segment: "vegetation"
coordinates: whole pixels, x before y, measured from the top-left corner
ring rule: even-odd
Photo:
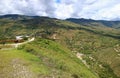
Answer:
[[[42,78],[46,77],[53,78],[51,77],[60,78],[74,78],[79,77],[90,78],[97,78],[94,73],[91,72],[88,68],[84,66],[80,60],[76,58],[76,56],[72,53],[66,48],[65,48],[58,44],[50,40],[43,39],[39,39],[31,43],[21,46],[16,50],[12,50],[0,51],[0,57],[3,58],[2,62],[4,61],[8,61],[4,63],[6,64],[1,63],[1,66],[5,66],[5,67],[1,67],[1,70],[5,70],[3,69],[13,61],[13,60],[18,59],[20,59],[16,62],[22,61],[22,64],[19,64],[26,67],[29,68],[30,72],[31,70],[33,74],[34,73],[35,76]],[[6,71],[10,71],[10,70],[14,71],[13,68],[8,68],[8,70]],[[6,73],[1,71],[2,74],[0,76]],[[8,73],[6,74],[10,76],[9,73],[11,72],[6,72]],[[14,73],[11,73],[11,75],[12,77]],[[23,71],[25,70],[20,70]],[[16,68],[15,70],[17,70]],[[10,78],[12,78],[11,76]],[[80,70],[77,70],[78,69]]]
[[[60,78],[120,78],[120,44],[119,37],[120,39],[119,29],[111,28],[110,28],[106,26],[108,24],[104,24],[104,25],[99,22],[94,21],[89,21],[86,25],[79,23],[80,24],[70,22],[68,21],[45,17],[36,17],[14,16],[16,17],[7,15],[9,16],[0,18],[0,35],[0,40],[12,39],[17,35],[28,35],[32,37],[35,37],[36,40],[27,44],[20,46],[16,49],[3,43],[0,44],[0,75],[1,78],[8,78],[6,77],[13,78],[24,78],[22,77],[29,78]],[[76,54],[78,53],[82,54],[82,56],[77,58]],[[20,73],[21,71],[24,72],[29,72],[27,73]]]

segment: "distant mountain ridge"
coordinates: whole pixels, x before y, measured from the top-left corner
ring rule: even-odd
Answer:
[[[1,14],[0,19],[4,19],[17,20],[25,20],[29,19],[42,18],[48,18],[50,17],[42,16],[29,16],[25,15],[13,14],[8,14],[6,15],[2,15]]]
[[[30,19],[34,17],[22,15],[13,14],[9,14],[7,15],[0,16],[0,19],[10,19],[14,20],[19,19]]]
[[[70,18],[65,20],[72,22],[83,25],[88,26],[98,26],[100,24],[104,26],[116,28],[119,28],[120,26],[120,21],[112,21],[100,20],[86,19],[82,18],[78,19],[74,18]]]
[[[87,26],[105,26],[115,28],[120,28],[120,21],[118,20],[113,21],[101,20],[85,19],[83,18],[76,19],[78,18],[69,18],[65,20],[68,21],[82,25]],[[12,14],[8,14],[6,15],[2,15],[1,14],[0,19],[4,19],[17,20],[25,20],[32,19],[45,18],[49,19],[51,17],[41,16],[28,16],[24,15]],[[54,18],[52,19],[56,19],[58,18]]]

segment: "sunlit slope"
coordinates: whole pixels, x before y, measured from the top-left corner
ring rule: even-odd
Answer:
[[[72,52],[66,48],[63,47],[59,44],[53,41],[44,39],[39,39],[35,41],[28,44],[22,46],[15,50],[16,49],[10,50],[0,50],[0,60],[0,77],[5,78],[7,77],[12,78],[17,78],[21,77],[30,78],[46,78],[44,77],[53,78],[51,77],[60,78],[81,78],[79,77],[88,78],[98,78],[95,74],[84,65]]]

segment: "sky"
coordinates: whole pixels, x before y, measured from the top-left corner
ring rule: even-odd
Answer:
[[[0,15],[13,14],[29,15],[32,16],[46,16],[60,19],[73,18],[84,18],[88,19],[103,20],[120,20],[120,0],[0,0]]]

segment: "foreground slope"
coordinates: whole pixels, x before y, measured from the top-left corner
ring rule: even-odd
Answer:
[[[8,78],[6,77],[13,78],[48,78],[81,78],[79,77],[88,78],[97,78],[97,76],[90,70],[78,59],[76,57],[71,51],[66,48],[63,47],[57,43],[53,41],[44,39],[39,39],[35,41],[19,47],[18,49],[8,50],[1,50],[0,53],[0,58],[3,60],[0,60],[0,77],[3,78]]]

